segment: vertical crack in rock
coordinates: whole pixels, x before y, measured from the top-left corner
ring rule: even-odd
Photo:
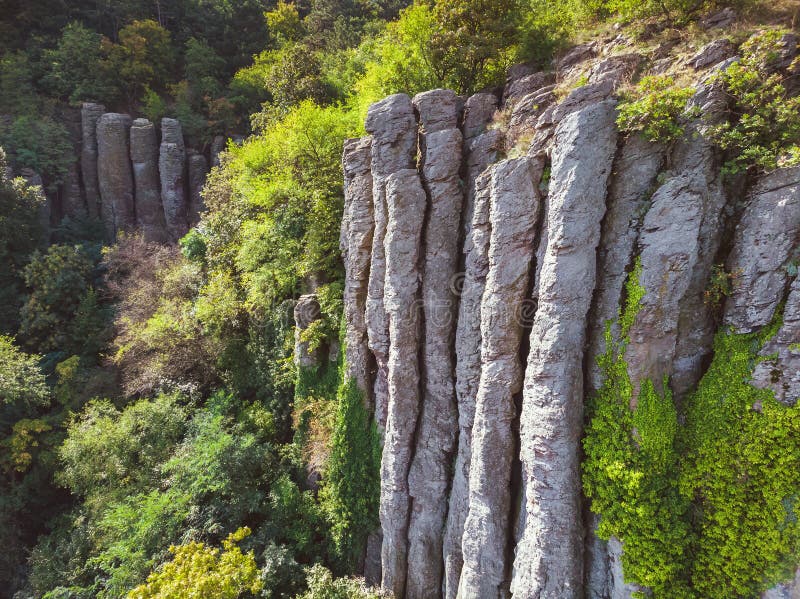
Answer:
[[[724,322],[740,333],[748,333],[760,329],[770,322],[777,306],[783,297],[788,277],[785,267],[800,238],[800,167],[777,170],[762,177],[750,193],[748,203],[735,232],[732,250],[727,262],[727,271],[733,275],[733,290],[725,305]]]
[[[380,191],[385,193],[388,219],[384,241],[385,253],[385,289],[383,297],[389,327],[388,382],[388,405],[381,470],[380,518],[383,532],[382,557],[382,587],[397,597],[404,597],[407,571],[409,506],[408,475],[419,408],[420,390],[420,373],[418,361],[419,329],[418,303],[420,250],[423,218],[426,204],[426,196],[416,169],[402,169],[389,175]],[[373,144],[373,165],[375,157]]]
[[[612,100],[594,104],[566,116],[557,127],[552,160],[552,178],[549,198],[547,247],[542,265],[538,291],[539,302],[530,337],[530,350],[524,385],[520,439],[525,497],[524,531],[517,546],[511,590],[515,597],[550,599],[581,596],[583,587],[583,538],[581,520],[580,443],[583,413],[583,386],[582,367],[587,315],[595,283],[596,255],[605,207],[606,188],[616,147],[615,104]]]
[[[372,389],[369,369],[370,363],[365,316],[374,226],[372,189],[373,181],[370,170],[372,137],[357,138],[345,141],[342,161],[344,174],[344,211],[340,242],[346,274],[343,294],[344,314],[346,324],[345,341],[345,379],[353,380],[364,395],[367,404],[371,406]]]
[[[539,183],[544,165],[544,160],[525,157],[499,163],[491,170],[490,213],[491,225],[488,272],[481,310],[481,369],[472,435],[472,456],[469,480],[469,507],[463,534],[463,566],[458,592],[459,597],[478,597],[488,599],[507,596],[509,566],[506,557],[511,516],[511,474],[515,445],[515,436],[512,424],[516,416],[514,397],[521,389],[523,373],[519,358],[526,308],[536,226],[540,204]]]
[[[161,201],[161,192],[158,168],[158,158],[159,150],[156,130],[154,124],[146,119],[140,118],[133,121],[130,131],[130,155],[135,186],[135,197],[137,226],[141,231],[146,241],[164,243],[168,241],[163,207]]]
[[[133,229],[136,223],[133,188],[133,180],[129,150],[129,130],[131,126],[131,117],[125,114],[105,113],[97,120],[97,174],[101,203],[101,213],[107,239],[114,240],[118,231]]]
[[[794,406],[800,398],[800,277],[796,277],[792,284],[790,293],[785,306],[782,325],[777,334],[765,344],[760,353],[763,360],[756,365],[753,375],[753,385],[760,388],[768,388],[773,391],[777,400],[787,405]]]
[[[371,160],[371,168],[373,180],[374,230],[366,307],[366,320],[369,346],[375,356],[376,368],[374,387],[375,419],[381,429],[385,426],[388,397],[387,377],[388,373],[389,335],[386,312],[384,306],[384,286],[386,267],[384,240],[387,224],[386,187],[387,178],[394,172],[414,167],[417,138],[417,125],[411,100],[406,94],[394,94],[370,106],[365,125],[366,130],[373,136]]]
[[[458,428],[454,383],[453,337],[456,321],[457,299],[451,287],[460,261],[459,230],[463,197],[459,174],[463,141],[461,131],[457,128],[459,111],[456,94],[449,90],[433,90],[415,96],[413,103],[420,117],[421,133],[421,176],[428,198],[424,235],[421,292],[424,321],[421,358],[422,397],[414,457],[409,472],[408,482],[412,505],[409,528],[409,547],[406,598],[411,599],[431,599],[441,596],[443,563],[442,546],[452,462]]]
[[[616,330],[616,319],[627,275],[626,268],[631,262],[644,215],[659,171],[665,159],[664,145],[650,143],[641,135],[633,134],[624,143],[615,163],[607,201],[607,209],[602,226],[601,241],[597,254],[597,282],[589,317],[588,346],[584,362],[587,382],[586,396],[592,395],[600,389],[604,378],[596,360],[605,352],[605,328],[607,322],[613,321],[612,330]],[[586,592],[589,599],[600,599],[606,596],[609,582],[609,558],[605,542],[594,536],[598,518],[593,515],[587,527],[586,552]]]
[[[185,187],[186,175],[186,154],[180,122],[174,119],[163,118],[161,122],[162,137],[159,160],[159,170],[161,182],[161,194],[167,230],[174,242],[180,239],[188,230],[188,217]]]
[[[205,204],[202,196],[202,192],[209,169],[207,160],[203,155],[191,149],[188,153],[187,165],[188,163],[188,183],[189,191],[188,214],[188,224],[192,227],[198,224],[200,219],[200,214],[205,211]]]
[[[98,154],[96,130],[98,120],[105,112],[105,107],[99,104],[91,103],[83,103],[81,110],[81,124],[82,134],[81,157],[81,174],[89,217],[100,218],[100,191],[98,179]]]

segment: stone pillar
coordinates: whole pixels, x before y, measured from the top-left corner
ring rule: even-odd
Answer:
[[[81,172],[88,214],[94,218],[99,218],[101,213],[100,208],[100,191],[98,177],[98,153],[96,132],[98,119],[105,113],[105,107],[99,104],[89,103],[83,103],[81,111],[82,145],[81,150]]]
[[[101,198],[101,214],[108,240],[115,240],[117,232],[132,230],[136,224],[133,187],[133,178],[130,159],[129,142],[129,130],[131,126],[131,117],[125,114],[105,113],[97,122],[98,181]]]
[[[161,185],[161,195],[167,230],[172,240],[176,241],[188,232],[188,211],[185,188],[186,184],[186,155],[181,126],[178,120],[167,118],[161,120],[162,138],[160,147],[159,166]]]
[[[149,120],[141,118],[133,121],[130,133],[130,155],[135,186],[136,222],[146,241],[164,243],[168,241],[161,196],[158,168],[158,158],[159,150],[155,126]]]

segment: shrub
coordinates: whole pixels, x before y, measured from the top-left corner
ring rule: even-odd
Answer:
[[[639,132],[652,142],[670,142],[683,135],[684,131],[681,120],[688,116],[686,104],[693,94],[693,90],[689,88],[675,88],[673,78],[666,76],[647,76],[642,78],[636,87],[632,98],[620,103],[617,124],[623,131]]]

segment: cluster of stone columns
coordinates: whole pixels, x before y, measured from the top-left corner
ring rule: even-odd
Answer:
[[[82,210],[103,222],[107,240],[114,240],[119,232],[139,230],[148,241],[165,243],[178,241],[197,222],[204,207],[201,192],[209,169],[207,159],[200,153],[186,149],[180,122],[176,119],[162,118],[159,131],[154,123],[144,118],[131,119],[127,114],[107,113],[101,104],[84,103],[81,110],[80,170],[85,204],[71,201],[67,216]]]

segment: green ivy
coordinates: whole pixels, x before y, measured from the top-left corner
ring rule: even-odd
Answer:
[[[687,102],[695,92],[690,88],[677,88],[672,77],[666,76],[646,76],[639,81],[631,98],[620,103],[617,123],[622,131],[639,132],[652,142],[668,142],[676,139],[685,133],[681,119],[690,115],[686,107]]]

